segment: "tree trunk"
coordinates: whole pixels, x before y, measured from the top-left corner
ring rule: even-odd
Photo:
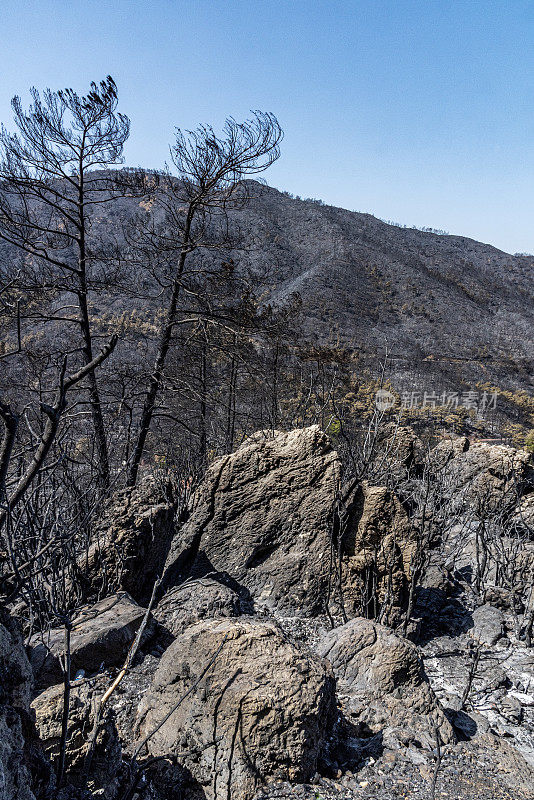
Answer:
[[[171,340],[182,277],[189,248],[189,240],[192,218],[194,211],[190,205],[186,221],[182,242],[182,247],[173,283],[171,297],[160,332],[159,341],[153,369],[149,382],[141,416],[136,444],[133,451],[127,479],[127,486],[131,487],[136,485],[138,473],[154,411],[156,398],[160,388],[163,375],[163,371]]]
[[[72,623],[70,619],[65,620],[65,634],[64,632],[65,643],[64,654],[65,660],[63,680],[64,685],[63,698],[62,721],[57,778],[58,789],[62,789],[65,771],[67,742],[70,707],[71,673],[71,635]]]
[[[234,351],[231,358],[228,394],[227,414],[226,437],[226,452],[232,452],[234,442],[235,434],[236,400],[237,368],[235,353],[236,337],[234,333],[233,340]]]
[[[207,340],[207,327],[204,323],[203,328],[203,335],[201,347],[200,380],[200,434],[199,459],[201,467],[205,467],[207,455],[207,349],[208,345]]]
[[[94,430],[98,461],[99,475],[99,482],[102,488],[108,489],[110,484],[110,472],[106,433],[95,371],[91,370],[87,377],[92,420]],[[85,366],[93,361],[92,340],[87,305],[86,293],[81,291],[78,295],[80,310],[80,324],[83,340],[83,346],[82,350]]]
[[[78,246],[79,250],[78,270],[79,289],[77,293],[79,308],[79,321],[83,343],[82,350],[85,366],[93,362],[92,336],[87,301],[87,263],[85,235],[85,222],[83,167],[80,162],[80,167],[78,179],[78,208],[79,230]],[[89,398],[97,452],[99,473],[99,483],[103,489],[108,489],[110,485],[110,472],[106,433],[96,376],[93,368],[88,374]]]
[[[0,449],[0,504],[7,500],[6,487],[6,481],[13,448],[18,427],[19,420],[18,415],[14,414],[9,407],[0,403],[0,416],[4,423],[5,428],[4,435]]]

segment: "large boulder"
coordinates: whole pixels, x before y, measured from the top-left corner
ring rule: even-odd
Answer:
[[[173,643],[163,655],[150,690],[143,698],[139,711],[138,730],[140,739],[154,733],[147,741],[151,756],[173,756],[190,771],[210,800],[250,800],[260,782],[273,778],[306,782],[315,773],[319,752],[335,715],[334,681],[328,664],[310,653],[299,652],[287,639],[275,623],[243,618],[238,619],[206,620],[186,629]]]
[[[225,571],[262,605],[292,613],[314,615],[325,611],[332,568],[330,556],[332,524],[340,477],[340,462],[327,437],[317,426],[285,433],[258,433],[248,439],[235,453],[223,457],[210,466],[202,484],[194,496],[190,518],[174,538],[165,568],[164,585],[173,586],[189,576],[197,577],[212,571]]]
[[[160,601],[154,613],[155,619],[160,623],[174,636],[181,634],[186,628],[204,619],[210,619],[224,617],[235,617],[253,612],[253,603],[247,596],[228,585],[223,574],[216,577],[208,577],[193,579],[179,586],[171,588]]]
[[[73,786],[84,787],[86,783],[91,791],[98,790],[106,798],[112,800],[118,790],[118,777],[122,762],[122,751],[112,714],[109,710],[102,717],[95,742],[89,772],[85,774],[84,763],[89,750],[93,726],[97,695],[102,695],[106,688],[103,684],[93,688],[87,681],[71,687],[67,735],[66,762],[66,777]],[[60,750],[63,708],[63,683],[48,688],[33,701],[32,706],[35,713],[38,732],[46,754],[53,763],[57,762]]]
[[[426,678],[417,649],[412,643],[398,636],[389,629],[370,620],[357,618],[327,633],[320,643],[319,654],[330,661],[336,678],[344,713],[374,734],[381,733],[384,745],[395,748],[397,743],[405,745],[416,744],[430,750],[436,745],[435,728],[439,731],[443,743],[454,741],[454,734]]]
[[[152,476],[146,476],[137,487],[120,491],[112,500],[92,532],[90,548],[80,564],[80,571],[87,582],[86,590],[91,596],[103,597],[122,589],[141,603],[148,603],[155,581],[161,574],[174,533],[174,519],[176,508],[173,486],[161,482]]]
[[[73,674],[79,669],[88,674],[98,672],[103,664],[107,667],[122,664],[130,646],[145,615],[145,610],[132,600],[133,599],[123,592],[106,598],[91,606],[83,608],[74,619],[70,639],[71,667]],[[38,685],[43,688],[61,680],[62,674],[60,661],[63,657],[65,645],[65,633],[62,627],[32,637],[30,659]],[[145,637],[151,632],[149,626],[145,631]]]
[[[3,800],[35,800],[32,784],[32,777],[25,758],[25,748],[26,744],[20,715],[10,706],[0,705],[0,795]]]
[[[17,623],[5,610],[0,608],[0,701],[21,709],[28,708],[30,700],[33,682],[32,670],[26,654],[20,630]]]
[[[0,609],[0,797],[4,800],[33,800],[37,797],[42,798],[51,797],[54,782],[51,770],[43,755],[30,711],[30,697],[33,683],[31,669],[17,624],[4,610]]]
[[[190,518],[173,539],[162,582],[168,588],[189,578],[225,571],[236,585],[249,592],[256,604],[280,615],[314,616],[327,612],[339,617],[341,601],[347,614],[377,613],[382,604],[399,609],[405,597],[414,543],[409,518],[398,497],[390,489],[365,483],[343,490],[340,485],[341,469],[340,460],[325,434],[316,426],[287,433],[256,434],[235,453],[218,460],[209,468],[204,481],[194,496]]]

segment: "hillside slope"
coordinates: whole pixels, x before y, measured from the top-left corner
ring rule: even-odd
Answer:
[[[534,256],[513,256],[465,237],[435,234],[388,224],[368,214],[352,212],[310,200],[301,200],[257,182],[249,182],[251,199],[245,208],[231,212],[232,221],[240,228],[249,247],[245,253],[234,253],[236,262],[268,276],[264,294],[272,303],[280,303],[296,292],[302,299],[302,340],[316,344],[337,344],[355,352],[362,363],[376,364],[387,350],[393,365],[392,378],[400,390],[420,385],[424,377],[429,389],[455,389],[459,391],[484,383],[512,390],[533,388],[534,338]],[[146,214],[146,204],[130,197],[100,208],[97,224],[119,241],[121,225],[140,211]],[[140,306],[134,297],[107,297],[99,293],[96,312],[110,311],[114,314]],[[16,263],[15,253],[6,245],[0,246],[0,264]]]
[[[388,347],[392,356],[414,365],[429,356],[445,364],[465,359],[472,360],[473,372],[529,384],[534,356],[534,257],[515,257],[465,237],[440,235],[392,226],[369,215],[291,198],[275,190],[263,188],[239,222],[261,231],[267,245],[256,258],[271,265],[277,278],[271,296],[280,301],[296,290],[303,298],[306,334],[320,342],[331,340],[370,354]]]

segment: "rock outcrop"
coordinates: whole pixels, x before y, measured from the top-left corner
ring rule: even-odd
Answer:
[[[30,710],[30,703],[33,679],[31,669],[17,624],[6,612],[0,609],[0,797],[4,800],[34,800],[38,798],[51,797],[54,781],[52,772],[43,755]]]
[[[377,614],[383,602],[396,608],[402,605],[410,572],[410,564],[415,545],[411,524],[407,514],[395,493],[383,486],[371,486],[364,481],[355,491],[348,513],[342,541],[342,575],[343,597],[346,610],[350,615],[356,615],[364,612],[373,616]]]
[[[174,533],[174,517],[176,508],[173,487],[148,476],[136,488],[122,490],[114,497],[91,535],[91,545],[87,555],[83,556],[82,572],[88,582],[87,591],[98,598],[122,590],[127,592],[138,602],[147,604],[155,581],[161,574]]]
[[[414,743],[427,749],[435,747],[434,725],[439,731],[443,743],[454,741],[454,734],[427,680],[416,647],[387,628],[369,620],[359,618],[331,631],[324,636],[320,646],[319,654],[330,661],[337,681],[338,693],[342,700],[344,713],[357,719],[359,726],[365,725],[374,733],[381,733],[384,743],[394,748],[400,743],[406,746]]]
[[[284,797],[389,798],[400,783],[424,798],[433,779],[438,736],[443,758],[436,787],[448,796],[505,798],[508,789],[520,800],[532,800],[521,788],[532,771],[518,753],[532,760],[534,721],[531,637],[533,539],[530,522],[533,492],[532,457],[502,446],[472,445],[462,437],[439,444],[429,455],[409,429],[386,431],[386,447],[399,438],[387,486],[365,481],[341,484],[341,462],[325,434],[315,426],[287,433],[255,434],[237,452],[215,461],[195,495],[181,528],[175,532],[173,503],[148,479],[137,492],[120,493],[97,527],[107,548],[89,557],[91,593],[98,594],[113,585],[129,585],[141,599],[164,566],[163,581],[137,654],[106,704],[88,776],[84,773],[97,703],[122,665],[146,612],[124,589],[82,609],[74,621],[71,638],[72,681],[66,755],[66,783],[57,794],[50,762],[57,766],[63,713],[62,659],[65,633],[59,628],[31,640],[31,659],[40,692],[29,706],[33,679],[18,628],[6,612],[0,612],[0,799],[17,800],[79,800],[94,796],[117,800],[133,778],[139,800],[257,800]],[[417,563],[416,534],[424,521],[418,500],[429,495],[432,521],[422,573],[418,574],[408,634],[419,646],[392,631],[405,612],[412,566]],[[500,735],[514,742],[509,774],[501,794],[499,777],[487,770],[478,784],[478,758],[489,760]],[[495,539],[487,539],[487,563],[476,559],[477,516],[496,512]]]
[[[470,441],[468,437],[464,436],[447,436],[440,441],[430,452],[428,461],[430,468],[435,475],[445,468],[451,460],[467,452],[470,446]]]
[[[514,510],[510,520],[513,529],[522,536],[534,541],[534,492],[523,497]]]
[[[278,614],[316,615],[330,611],[339,612],[339,598],[336,559],[340,557],[345,610],[350,614],[360,614],[372,593],[376,593],[377,601],[400,607],[404,598],[413,544],[409,519],[398,498],[385,487],[363,484],[352,491],[347,513],[343,516],[341,548],[338,544],[339,529],[340,462],[327,437],[315,425],[309,428],[271,436],[258,434],[245,443],[238,451],[215,462],[194,497],[191,516],[174,538],[166,565],[164,583],[168,586],[215,571],[225,571],[237,585],[249,592],[256,604]]]
[[[316,425],[309,428],[271,435],[259,433],[251,437],[234,453],[218,460],[208,468],[205,479],[194,497],[190,518],[174,538],[165,570],[164,582],[168,586],[182,581],[189,576],[199,576],[212,571],[225,571],[252,595],[255,601],[274,610],[314,615],[325,611],[332,568],[330,562],[332,522],[340,477],[340,462],[327,437]]]
[[[426,460],[426,450],[420,438],[411,427],[390,423],[385,425],[378,437],[382,454],[385,461],[397,480],[403,480],[420,474]]]
[[[145,615],[145,610],[132,600],[125,592],[110,596],[81,610],[73,620],[70,643],[72,675],[79,669],[88,674],[98,672],[102,665],[107,667],[122,664],[129,648]],[[31,663],[38,685],[43,688],[59,681],[62,677],[60,661],[65,651],[64,629],[58,627],[42,635],[33,637],[30,657]],[[148,636],[151,628],[147,628],[143,636]]]
[[[503,612],[489,604],[484,604],[473,611],[472,614],[473,627],[470,632],[474,639],[482,645],[488,647],[492,647],[504,633],[504,623]]]
[[[473,509],[482,515],[496,511],[500,513],[511,512],[519,497],[534,488],[534,459],[530,453],[507,446],[482,443],[474,443],[465,451],[459,450],[448,462],[446,468],[442,472],[443,480],[443,493],[455,499],[455,505]]]
[[[210,800],[250,800],[261,782],[275,777],[295,781],[308,781],[315,773],[319,752],[335,716],[334,680],[328,664],[309,653],[299,652],[274,623],[241,618],[198,622],[180,635],[163,655],[151,688],[142,701],[139,716],[139,736],[144,737],[161,725],[147,743],[152,756],[174,756],[190,771]]]

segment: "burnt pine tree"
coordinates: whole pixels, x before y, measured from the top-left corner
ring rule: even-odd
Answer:
[[[239,123],[231,118],[227,119],[221,137],[217,136],[211,126],[203,125],[192,131],[176,131],[175,143],[171,148],[171,157],[177,176],[167,174],[161,177],[155,199],[165,216],[165,223],[152,233],[152,241],[168,262],[170,254],[174,266],[168,288],[168,298],[163,319],[158,333],[155,359],[149,378],[127,476],[127,485],[135,485],[163,378],[165,365],[177,319],[177,307],[187,262],[194,251],[207,249],[218,250],[229,244],[226,213],[229,208],[247,202],[246,178],[264,171],[280,156],[279,147],[283,134],[274,114],[256,111],[249,120]]]
[[[75,303],[64,307],[61,314],[56,314],[53,319],[78,330],[82,365],[91,365],[94,358],[94,337],[90,317],[89,298],[99,245],[91,223],[94,212],[101,205],[111,202],[121,191],[110,167],[122,163],[123,148],[129,133],[130,123],[127,117],[117,112],[117,87],[109,75],[101,84],[92,83],[88,94],[80,97],[72,88],[57,91],[45,90],[41,96],[35,88],[31,90],[32,103],[26,112],[19,97],[13,98],[12,105],[17,132],[11,133],[2,126],[0,133],[0,238],[16,247],[25,254],[25,271],[31,275],[29,289],[43,289],[75,297]],[[105,425],[95,370],[91,368],[86,375],[101,485],[109,486],[110,470]]]

